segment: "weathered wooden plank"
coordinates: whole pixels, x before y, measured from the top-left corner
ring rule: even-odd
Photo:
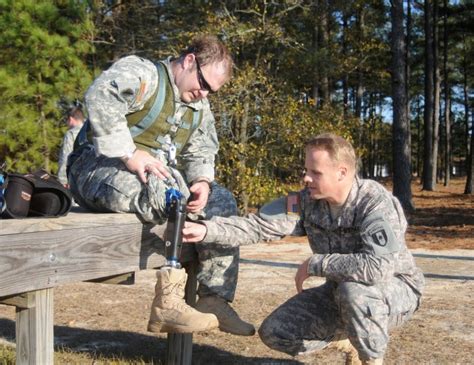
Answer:
[[[7,297],[0,298],[0,303],[2,304],[14,306],[21,308],[27,309],[28,308],[33,308],[35,305],[34,296],[30,293],[21,293],[23,294],[9,296]]]
[[[35,303],[34,307],[26,309],[21,308],[17,308],[16,313],[16,364],[21,365],[25,365],[42,364],[46,365],[53,364],[54,359],[53,310],[53,289],[45,289],[28,294],[32,296]]]
[[[51,287],[61,284],[94,279],[162,266],[166,262],[160,252],[163,248],[163,241],[149,230],[154,226],[135,224],[116,225],[112,224],[108,226],[98,226],[91,229],[78,228],[58,231],[44,231],[12,234],[1,236],[0,249],[0,297]]]
[[[0,240],[6,239],[4,236],[11,234],[48,231],[68,230],[82,228],[87,229],[102,226],[129,224],[134,224],[138,226],[142,225],[142,223],[135,214],[115,213],[102,213],[80,212],[70,212],[67,216],[55,218],[38,218],[16,219],[8,219],[0,220]]]
[[[128,273],[101,278],[89,280],[89,282],[118,285],[131,285],[135,283],[135,274],[134,272],[132,273]]]

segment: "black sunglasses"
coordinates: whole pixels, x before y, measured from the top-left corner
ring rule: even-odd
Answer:
[[[210,94],[212,94],[216,92],[217,91],[212,90],[211,86],[208,83],[205,79],[202,72],[199,62],[197,59],[198,58],[195,58],[197,69],[198,80],[201,90],[206,91]]]

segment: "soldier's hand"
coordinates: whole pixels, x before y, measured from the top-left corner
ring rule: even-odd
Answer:
[[[202,210],[206,205],[208,200],[210,189],[208,181],[200,181],[195,183],[191,186],[189,190],[192,195],[192,199],[188,202],[187,206],[187,210],[192,213],[197,213]]]
[[[195,223],[186,221],[184,225],[184,227],[182,231],[183,235],[183,242],[193,243],[200,242],[204,239],[207,233],[207,227],[203,224]]]
[[[295,276],[295,281],[297,292],[300,293],[303,291],[303,284],[305,280],[309,277],[308,271],[308,267],[309,261],[312,258],[310,257],[302,263],[299,267]]]
[[[160,179],[164,180],[170,177],[170,174],[161,161],[151,156],[148,152],[137,149],[125,164],[128,170],[132,172],[137,174],[140,179],[145,184],[147,181],[146,173],[150,173],[156,176]]]

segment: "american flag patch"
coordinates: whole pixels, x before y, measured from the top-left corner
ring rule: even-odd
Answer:
[[[136,97],[136,101],[137,103],[141,102],[142,99],[145,93],[146,89],[146,82],[142,81],[141,81],[139,90]]]
[[[299,192],[289,192],[286,198],[286,202],[287,212],[288,215],[300,215],[300,196]]]

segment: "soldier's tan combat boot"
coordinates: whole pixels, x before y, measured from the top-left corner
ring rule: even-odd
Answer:
[[[345,338],[347,339],[337,340],[332,342],[326,347],[329,348],[333,348],[346,354],[346,360],[345,364],[348,365],[362,365],[363,363],[359,358],[357,350],[354,347],[349,340],[350,339]]]
[[[255,334],[255,328],[253,325],[242,320],[226,300],[218,296],[206,296],[199,299],[196,305],[196,309],[204,313],[212,313],[217,316],[219,323],[219,328],[221,331],[243,336],[251,336]]]
[[[152,304],[150,319],[148,323],[148,331],[153,332],[188,333],[211,330],[218,327],[219,323],[215,315],[205,313],[201,313],[185,303],[184,299],[185,287],[187,275],[184,269],[168,268],[157,270],[157,282],[155,288],[155,297]]]

